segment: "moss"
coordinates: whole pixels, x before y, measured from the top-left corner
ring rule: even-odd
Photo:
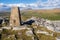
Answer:
[[[18,40],[22,40],[20,39],[25,40],[34,40],[32,38],[36,37],[34,35],[34,33],[32,36],[28,36],[26,35],[26,31],[28,31],[28,29],[18,30],[14,30],[8,29],[10,30],[4,29],[1,34],[2,34],[1,39],[2,40],[16,40],[14,39]],[[36,34],[39,40],[55,40],[57,39],[55,38],[60,36],[60,33],[51,31],[52,30],[49,30],[45,27],[38,26],[34,25],[29,26],[28,24],[28,28],[34,28],[34,31],[35,29],[35,34]],[[50,34],[54,33],[53,34],[52,36],[50,35],[48,35],[40,33],[36,33],[38,30],[44,31],[49,33]],[[33,27],[36,26],[38,28],[35,28]],[[8,36],[11,35],[10,37]],[[11,36],[14,35],[16,36]],[[8,39],[8,37],[9,37],[9,38]]]
[[[56,40],[55,37],[43,34],[37,34],[37,35],[39,38],[39,40]]]

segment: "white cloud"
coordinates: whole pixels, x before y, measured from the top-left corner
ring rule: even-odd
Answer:
[[[60,8],[60,0],[50,0],[43,2],[40,0],[36,1],[38,2],[27,4],[22,3],[14,4],[8,4],[0,3],[0,7],[2,7],[4,5],[9,6],[7,7],[18,6],[23,8],[27,8],[38,9],[49,9],[56,8]]]
[[[60,6],[57,5],[60,5],[60,0],[49,0],[45,2],[38,2],[39,7],[40,6],[45,6],[42,8],[47,8],[45,9],[50,8],[55,8],[60,7]]]
[[[5,4],[1,3],[0,3],[0,7],[3,7],[1,6]]]
[[[30,3],[32,4],[27,4],[28,7],[28,5],[32,7],[37,7],[39,6],[35,3]]]
[[[26,7],[26,5],[22,3],[18,3],[20,4],[5,4],[9,7],[15,6],[22,7]]]
[[[3,5],[3,3],[0,3],[0,5]]]

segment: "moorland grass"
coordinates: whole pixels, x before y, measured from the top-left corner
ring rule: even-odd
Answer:
[[[60,20],[60,13],[56,12],[58,13],[44,13],[32,12],[25,12],[27,13],[24,12],[22,13],[21,13],[23,17],[23,19],[27,20],[25,19],[29,18],[33,16],[38,17],[40,17],[45,19],[54,20]]]

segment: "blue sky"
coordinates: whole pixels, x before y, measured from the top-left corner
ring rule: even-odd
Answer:
[[[37,1],[38,0],[0,0],[0,3],[33,3]],[[43,2],[48,1],[46,0],[40,0]]]
[[[26,8],[39,9],[51,9],[56,8],[60,8],[60,0],[0,0],[0,7],[7,6],[9,7],[14,6],[18,6],[22,8]]]
[[[0,0],[0,3],[32,3],[38,1],[36,0]],[[43,2],[48,1],[46,0],[40,0]]]
[[[13,3],[32,3],[38,1],[36,0],[0,0],[0,3],[10,3],[8,4]],[[46,0],[44,0],[44,1],[45,1]]]

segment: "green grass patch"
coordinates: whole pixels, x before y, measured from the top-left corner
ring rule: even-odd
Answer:
[[[22,16],[27,19],[33,16],[38,17],[39,17],[51,20],[60,20],[60,13],[44,13],[32,12],[25,12],[27,13],[22,13]]]

